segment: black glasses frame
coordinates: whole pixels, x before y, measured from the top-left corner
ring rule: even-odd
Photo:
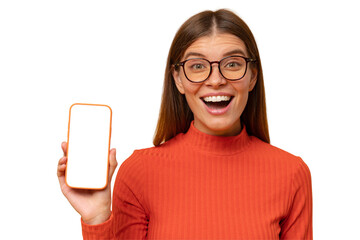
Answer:
[[[232,56],[228,56],[223,58],[219,61],[210,61],[204,58],[191,58],[178,63],[174,64],[174,67],[177,68],[181,66],[183,67],[185,77],[191,82],[194,83],[201,83],[207,80],[210,76],[212,72],[212,64],[216,63],[218,64],[218,68],[221,75],[223,77],[227,80],[232,81],[236,81],[242,79],[245,75],[247,71],[248,64],[246,63],[250,62],[254,62],[257,60],[252,58],[247,58],[243,56],[234,55]],[[238,57],[243,58],[246,62],[245,70],[243,76],[239,78],[235,79],[230,79],[225,77],[221,71],[220,64],[222,61],[232,57]],[[210,65],[210,70],[209,74],[204,80],[200,81],[193,81],[189,79],[184,68],[184,66],[187,61],[193,60],[195,59],[199,59],[207,61]]]

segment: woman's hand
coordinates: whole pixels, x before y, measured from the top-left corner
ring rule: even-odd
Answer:
[[[109,178],[108,183],[106,188],[102,190],[96,190],[74,189],[69,187],[65,182],[65,172],[67,160],[66,154],[67,150],[67,143],[63,141],[61,145],[64,155],[59,161],[57,169],[57,174],[62,192],[76,211],[81,215],[83,221],[87,224],[93,225],[102,223],[108,220],[111,214],[111,180],[114,172],[117,166],[116,155],[116,149],[110,149],[109,166]]]

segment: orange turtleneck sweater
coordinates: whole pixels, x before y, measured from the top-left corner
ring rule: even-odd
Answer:
[[[245,127],[238,136],[226,137],[212,136],[200,132],[192,124],[187,134],[180,134],[160,146],[136,151],[120,166],[114,186],[112,215],[109,220],[99,225],[88,225],[82,222],[83,239],[234,239],[312,239],[312,195],[310,171],[305,163],[299,158],[247,134]]]

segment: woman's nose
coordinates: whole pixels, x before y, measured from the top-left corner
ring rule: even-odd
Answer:
[[[218,65],[214,65],[212,68],[212,72],[211,72],[209,77],[208,78],[205,82],[206,85],[214,87],[218,87],[227,83],[227,81],[222,75],[219,70],[219,69]]]

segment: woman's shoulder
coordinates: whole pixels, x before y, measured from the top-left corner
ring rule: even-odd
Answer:
[[[160,156],[174,153],[174,151],[180,147],[181,143],[182,135],[184,134],[178,134],[178,135],[171,139],[159,145],[141,149],[137,149],[132,153],[138,156],[149,156],[160,155]]]
[[[272,162],[276,162],[280,164],[292,165],[294,167],[304,166],[307,168],[306,164],[301,157],[269,143],[267,143],[255,137],[251,137],[251,141],[252,143],[250,149],[249,149],[251,153],[263,158],[267,160],[271,160]]]
[[[139,162],[143,162],[148,160],[152,160],[153,161],[156,159],[167,157],[170,155],[172,155],[178,151],[179,144],[181,136],[177,136],[165,142],[158,146],[154,146],[146,148],[138,149],[134,150],[132,154],[124,161],[122,165],[130,165],[139,164]]]

